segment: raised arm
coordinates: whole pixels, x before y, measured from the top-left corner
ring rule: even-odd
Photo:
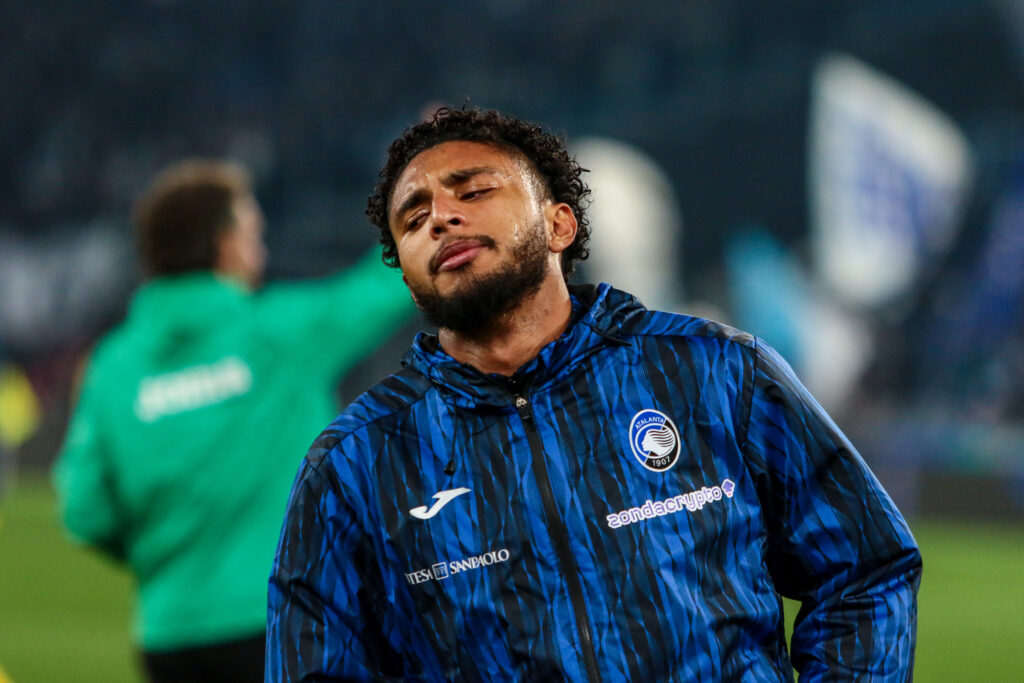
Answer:
[[[415,307],[399,273],[383,264],[376,249],[371,249],[350,267],[328,278],[290,283],[274,284],[258,295],[264,322],[264,332],[269,338],[282,340],[282,346],[295,352],[311,367],[327,367],[340,374],[365,358],[415,312]]]

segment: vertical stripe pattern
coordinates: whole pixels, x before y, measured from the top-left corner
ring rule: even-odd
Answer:
[[[449,358],[430,337],[420,336],[401,370],[359,398],[322,435],[310,451],[295,482],[270,582],[267,680],[589,680],[580,630],[591,633],[600,680],[791,680],[794,665],[803,674],[833,680],[908,681],[912,669],[920,556],[905,521],[852,446],[773,350],[748,335],[706,320],[645,310],[633,297],[605,286],[573,291],[579,319],[511,379],[483,375]],[[662,427],[660,413],[673,423],[660,431],[661,448],[676,447],[678,458],[666,469],[648,467],[658,456],[637,446],[635,419],[646,416]],[[786,649],[780,594],[803,602],[791,648]],[[568,545],[586,609],[575,608],[558,550]],[[516,395],[529,399],[533,437],[515,409]],[[436,514],[420,520],[410,509],[437,506]],[[553,524],[543,502],[549,492],[559,519]],[[443,503],[434,495],[468,488]]]

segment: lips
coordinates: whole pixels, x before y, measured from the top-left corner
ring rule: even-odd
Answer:
[[[434,273],[453,270],[472,260],[486,246],[482,240],[476,239],[465,239],[453,242],[440,249],[435,255],[431,263],[431,269]]]

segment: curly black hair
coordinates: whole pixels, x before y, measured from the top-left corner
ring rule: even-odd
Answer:
[[[368,201],[366,215],[378,229],[385,263],[392,267],[400,267],[397,247],[388,224],[388,211],[396,181],[409,162],[420,153],[443,142],[468,141],[490,144],[522,156],[529,161],[549,198],[557,203],[565,203],[571,208],[578,222],[578,230],[575,240],[561,255],[561,269],[566,280],[573,271],[576,262],[588,257],[589,224],[585,209],[589,206],[590,190],[582,179],[583,168],[568,154],[562,141],[554,135],[544,132],[539,126],[493,110],[442,108],[436,111],[431,119],[409,128],[389,146],[386,164],[379,174],[380,179]]]

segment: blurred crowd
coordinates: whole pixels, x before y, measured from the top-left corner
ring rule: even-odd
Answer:
[[[362,214],[385,143],[435,103],[495,107],[582,136],[603,136],[630,145],[663,173],[678,211],[665,277],[679,290],[672,300],[714,314],[786,348],[786,330],[747,314],[727,256],[754,225],[801,274],[804,298],[825,290],[825,308],[843,308],[814,272],[810,125],[817,69],[826,54],[845,53],[916,94],[948,118],[969,151],[969,176],[943,248],[929,251],[898,296],[850,311],[858,332],[871,338],[850,387],[831,407],[897,496],[918,502],[922,477],[951,477],[1010,487],[994,498],[1010,500],[1024,487],[1024,127],[1024,3],[1014,0],[927,0],[824,3],[817,0],[708,0],[565,3],[495,0],[478,3],[267,3],[164,0],[81,3],[0,1],[0,237],[0,445],[23,467],[48,467],[63,434],[76,368],[95,337],[117,321],[139,276],[132,251],[131,203],[156,169],[180,156],[229,156],[252,168],[267,217],[271,280],[321,275],[349,263],[375,239]],[[351,394],[375,375],[372,364],[338,393]],[[801,371],[807,344],[792,343],[790,358]],[[631,230],[620,218],[609,229]]]

